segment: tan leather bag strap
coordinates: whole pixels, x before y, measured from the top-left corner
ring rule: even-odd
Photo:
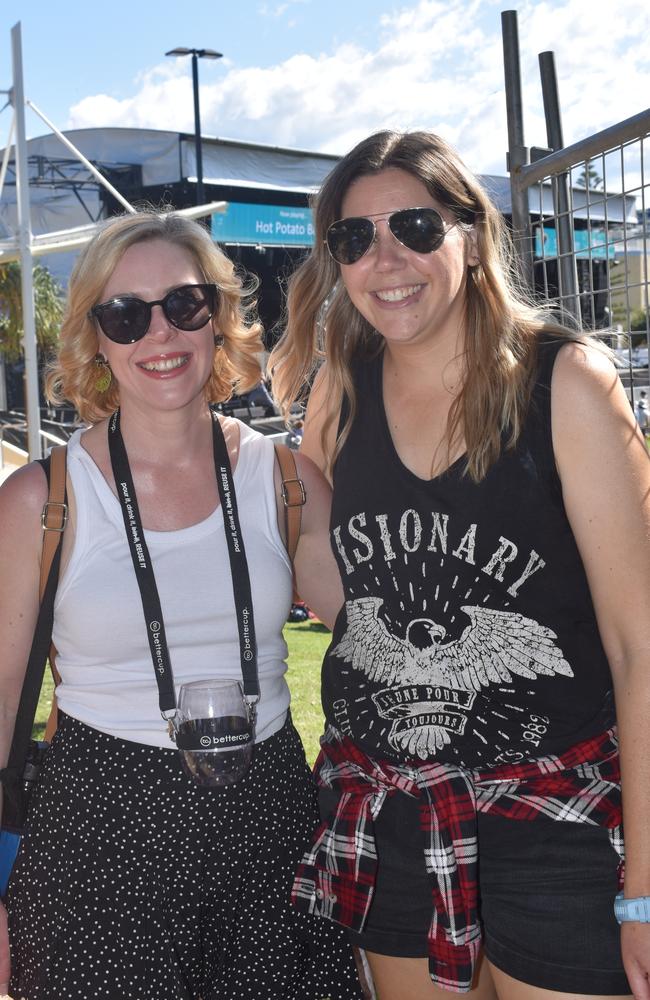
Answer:
[[[290,448],[281,444],[275,444],[275,451],[282,478],[282,495],[286,533],[286,547],[292,563],[294,559],[300,535],[302,512],[302,508],[306,501],[306,494],[303,482],[298,476],[294,455]]]
[[[292,563],[293,575],[293,592],[292,599],[294,603],[301,601],[296,585],[294,559],[300,537],[302,514],[302,508],[306,501],[306,494],[303,482],[298,478],[294,454],[287,445],[275,444],[276,459],[280,468],[282,481],[281,492],[284,509],[284,515],[286,542],[286,548]]]
[[[54,446],[50,454],[50,475],[48,499],[43,509],[41,519],[43,530],[43,537],[39,591],[39,598],[42,602],[43,595],[56,549],[61,544],[68,516],[68,508],[65,500],[66,478],[66,460],[67,450],[66,446]],[[58,709],[55,692],[43,739],[51,743],[58,724]],[[61,681],[55,663],[56,650],[53,643],[50,648],[49,660],[55,686]]]
[[[41,520],[43,536],[39,590],[39,601],[42,601],[54,555],[61,541],[67,520],[68,510],[65,500],[66,474],[66,446],[56,446],[51,450],[50,459],[50,475],[48,499],[42,511]]]

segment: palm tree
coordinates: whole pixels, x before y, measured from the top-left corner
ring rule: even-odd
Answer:
[[[16,361],[22,354],[23,318],[20,263],[11,262],[0,266],[0,354],[5,361]],[[35,265],[33,271],[35,321],[37,341],[41,350],[47,353],[51,351],[56,344],[63,312],[63,299],[62,290],[47,268],[41,265]]]

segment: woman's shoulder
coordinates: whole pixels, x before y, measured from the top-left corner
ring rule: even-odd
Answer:
[[[227,445],[232,468],[240,483],[244,479],[250,476],[261,475],[266,476],[272,468],[273,440],[268,436],[243,421],[236,418],[219,415],[219,419]]]
[[[566,396],[569,404],[573,397],[574,405],[579,405],[580,401],[596,403],[610,396],[614,388],[620,385],[618,373],[608,350],[599,346],[595,341],[563,341],[558,348],[554,364],[552,386],[554,398],[559,395]]]
[[[260,451],[270,447],[271,443],[267,436],[249,424],[237,418],[220,416],[219,418],[231,453],[234,446],[240,456],[248,452]]]
[[[40,463],[35,461],[18,469],[7,478],[0,488],[0,519],[3,525],[3,531],[12,531],[30,527],[34,523],[40,523],[40,518],[49,493],[46,475]]]
[[[636,447],[637,429],[633,412],[615,366],[608,351],[599,348],[597,344],[576,342],[564,345],[558,354],[554,368],[551,388],[553,441],[558,467],[564,470],[565,476],[570,474],[573,466],[579,468],[589,461],[589,455],[596,466],[605,461],[606,454],[614,465],[620,457]]]
[[[568,330],[564,336],[560,330],[546,330],[542,329],[533,343],[534,357],[534,394],[542,390],[544,397],[551,389],[554,402],[558,395],[567,392],[585,390],[597,391],[605,386],[611,390],[612,384],[619,379],[610,350],[590,336],[579,337]]]
[[[92,442],[98,438],[98,433],[95,426],[90,427],[78,428],[69,438],[67,444],[67,452],[68,458],[77,457],[80,452],[87,451],[92,447]]]

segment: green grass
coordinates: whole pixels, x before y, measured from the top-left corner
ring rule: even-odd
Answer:
[[[32,732],[33,738],[38,740],[43,739],[46,724],[50,709],[53,689],[53,683],[51,674],[48,665],[44,678]]]
[[[319,738],[322,732],[323,720],[320,699],[320,668],[324,653],[329,643],[330,633],[320,622],[310,621],[286,625],[284,633],[289,649],[289,661],[288,681],[291,691],[293,720],[302,737],[309,763],[313,764],[319,749]],[[42,738],[50,708],[53,686],[48,668],[44,681],[34,726],[34,736],[38,739]]]
[[[319,750],[319,739],[323,730],[323,717],[320,694],[320,669],[324,654],[330,641],[331,634],[321,622],[311,621],[285,625],[284,633],[289,649],[287,680],[291,691],[293,720],[302,738],[310,766],[314,762]]]

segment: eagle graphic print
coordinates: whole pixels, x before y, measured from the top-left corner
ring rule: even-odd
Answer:
[[[533,679],[538,675],[562,674],[572,678],[573,672],[554,641],[556,637],[551,630],[520,614],[467,605],[460,609],[470,620],[459,639],[445,642],[446,628],[429,618],[418,618],[409,622],[403,639],[392,634],[378,615],[383,600],[370,597],[346,602],[347,627],[342,639],[332,650],[333,655],[342,657],[373,681],[387,685],[371,696],[380,717],[394,721],[388,738],[392,747],[401,754],[426,760],[452,741],[454,734],[464,734],[469,711],[473,708],[477,692],[491,684],[510,685],[514,675]]]

